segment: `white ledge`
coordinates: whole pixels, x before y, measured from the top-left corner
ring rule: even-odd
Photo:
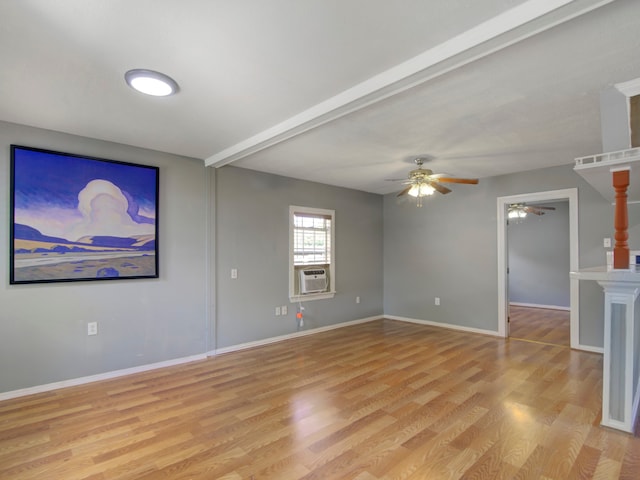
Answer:
[[[576,158],[575,161],[574,171],[580,175],[602,195],[605,199],[613,204],[615,200],[615,191],[612,185],[612,172],[617,170],[637,168],[640,163],[640,148],[631,148],[623,150],[598,154]],[[627,191],[627,204],[633,204],[640,203],[640,182],[636,182],[632,181]]]
[[[640,283],[640,268],[636,265],[631,265],[631,268],[627,270],[621,269],[611,269],[605,266],[592,267],[570,272],[570,277],[580,280],[591,280],[601,282]]]
[[[325,299],[329,299],[334,297],[336,292],[334,290],[329,292],[313,293],[312,294],[294,295],[289,297],[290,302],[293,303],[303,302],[307,301]]]

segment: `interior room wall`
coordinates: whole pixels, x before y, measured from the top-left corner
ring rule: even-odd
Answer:
[[[0,393],[201,354],[207,351],[207,208],[207,176],[202,161],[29,127],[0,122],[0,197],[2,201],[0,212],[0,250],[5,253],[0,256],[0,380]],[[10,144],[15,144],[160,167],[159,234],[159,279],[146,279],[15,285],[9,285],[9,210]],[[87,322],[98,322],[98,336],[87,336]]]
[[[510,219],[507,227],[509,270],[509,302],[550,307],[561,307],[568,308],[570,304],[570,280],[569,208],[568,201],[562,202],[544,202],[543,206],[555,208],[555,210],[548,210],[542,215],[529,214],[523,219]]]
[[[300,305],[288,301],[289,235],[289,206],[293,205],[335,210],[335,268],[336,294],[334,298],[303,302],[305,330],[382,315],[382,230],[382,196],[233,167],[227,166],[216,170],[216,299],[216,348],[221,349],[298,332],[296,312]],[[287,306],[287,315],[276,316],[274,309],[279,306]],[[237,268],[238,279],[231,279],[230,271]],[[360,304],[356,303],[356,297],[360,297]]]
[[[613,207],[573,170],[573,164],[481,179],[478,186],[454,185],[454,191],[446,196],[440,195],[425,200],[422,208],[417,208],[411,199],[390,194],[384,197],[384,314],[497,332],[498,327],[497,297],[497,230],[496,217],[498,197],[578,187],[579,211],[579,248],[581,268],[603,265],[605,261],[603,238],[612,236]],[[603,347],[603,292],[596,282],[580,282],[580,343],[587,346]],[[631,230],[637,228],[639,217],[630,211]],[[441,306],[434,305],[434,297],[441,297]]]
[[[11,368],[0,368],[0,393],[14,390],[191,356],[297,332],[295,313],[299,305],[288,301],[288,209],[290,204],[336,210],[336,297],[304,303],[305,330],[387,314],[497,332],[497,246],[496,197],[577,187],[579,200],[580,267],[604,265],[603,237],[613,237],[613,208],[568,165],[483,179],[478,186],[458,185],[450,195],[430,197],[419,210],[408,197],[381,196],[232,167],[206,169],[199,160],[7,123],[0,123],[0,190],[3,201],[0,224],[9,226],[9,145],[13,143],[160,167],[160,279],[21,285],[8,285],[8,228],[1,237],[0,278],[0,363]],[[603,290],[594,282],[580,282],[580,344],[602,347]],[[640,251],[640,205],[629,205],[629,246]],[[100,334],[88,337],[86,323],[97,320]],[[287,316],[275,316],[275,306],[288,306]],[[238,268],[238,280],[230,279],[230,268]],[[441,298],[441,306],[434,306],[435,296]]]
[[[620,91],[615,87],[611,86],[603,89],[600,95],[600,108],[601,122],[602,142],[603,152],[610,152],[627,149],[631,147],[631,141],[629,111],[629,99]],[[589,152],[594,154],[600,152]]]

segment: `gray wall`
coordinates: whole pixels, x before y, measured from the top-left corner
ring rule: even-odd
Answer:
[[[216,170],[216,319],[216,348],[223,348],[272,337],[289,334],[297,331],[296,312],[298,304],[290,304],[288,298],[289,206],[294,205],[335,210],[336,294],[334,298],[304,302],[304,330],[311,329],[382,314],[382,230],[382,196],[278,176],[228,166]],[[275,306],[288,305],[287,316],[275,316]],[[231,268],[238,268],[238,279],[230,279]],[[361,296],[361,304],[356,304],[356,296]]]
[[[201,161],[105,142],[0,122],[0,187],[2,202],[0,225],[9,225],[9,143],[160,166],[160,279],[9,286],[8,281],[8,232],[0,237],[0,247],[6,254],[0,257],[0,360],[0,392],[29,387],[189,356],[297,332],[296,305],[288,302],[288,206],[298,205],[336,210],[336,297],[305,303],[305,330],[385,314],[497,331],[497,254],[496,197],[576,187],[579,191],[580,267],[604,265],[603,237],[613,237],[612,207],[572,169],[571,165],[483,179],[478,186],[459,185],[451,195],[431,197],[420,210],[407,197],[381,196],[230,167],[206,170]],[[581,344],[602,347],[603,293],[595,282],[580,282]],[[640,250],[640,205],[629,205],[630,248]],[[86,336],[86,322],[99,321],[99,335]],[[288,305],[288,315],[275,317],[275,306]],[[211,236],[207,230],[209,210],[216,212]],[[238,268],[238,280],[230,279],[230,268]],[[435,296],[441,297],[441,307],[433,305]],[[215,258],[210,269],[208,251]]]
[[[207,172],[201,161],[90,139],[6,123],[0,123],[0,226],[0,251],[5,252],[0,258],[0,387],[3,392],[199,354],[207,351],[206,236],[207,214]],[[9,285],[8,246],[10,153],[10,143],[156,166],[160,167],[159,243],[160,278],[133,280],[21,285]],[[98,321],[99,335],[87,336],[88,321]]]
[[[608,87],[603,90],[600,95],[600,103],[601,125],[603,152],[609,152],[627,149],[631,147],[629,108],[629,101],[627,97],[615,87]]]
[[[529,214],[524,219],[510,220],[507,227],[509,275],[509,302],[547,306],[570,307],[570,269],[569,216],[568,201],[563,202],[545,202],[541,205],[556,208],[552,211],[548,210],[542,215]]]
[[[497,318],[496,261],[495,195],[481,181],[480,186],[461,185],[448,195],[437,194],[424,200],[421,208],[416,207],[415,200],[408,196],[397,197],[395,193],[384,196],[384,314],[497,331]],[[434,297],[441,298],[441,306],[434,306]]]
[[[581,268],[604,265],[605,257],[602,239],[613,235],[612,218],[613,207],[577,174],[573,170],[573,164],[568,165],[482,179],[477,186],[456,185],[453,194],[426,199],[422,208],[418,208],[406,197],[397,198],[394,193],[384,196],[384,314],[497,331],[497,246],[496,201],[497,197],[578,187],[579,204],[579,247]],[[603,342],[603,290],[594,282],[580,282],[580,344],[601,348]],[[630,247],[638,235],[639,215],[630,206]],[[441,306],[434,306],[435,296],[441,297]]]

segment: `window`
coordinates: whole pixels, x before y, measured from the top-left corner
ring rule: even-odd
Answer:
[[[290,206],[290,257],[289,280],[289,294],[291,301],[300,301],[324,298],[330,298],[334,296],[334,257],[334,223],[335,211],[306,207]]]
[[[298,213],[294,212],[293,223],[294,265],[330,264],[332,218],[328,215],[316,215],[304,213]]]

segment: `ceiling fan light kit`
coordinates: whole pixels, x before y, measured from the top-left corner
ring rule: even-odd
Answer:
[[[412,186],[408,192],[409,195],[415,197],[421,197],[430,195],[434,195],[435,190],[432,186],[425,183],[416,184],[412,185]]]
[[[442,194],[446,194],[452,191],[441,183],[451,183],[474,184],[478,184],[478,179],[471,179],[448,177],[438,174],[433,174],[432,170],[421,168],[425,159],[418,157],[414,160],[418,168],[409,172],[408,179],[403,184],[409,185],[397,195],[399,197],[407,194],[417,199],[416,207],[422,207],[422,197],[433,195],[437,191]]]
[[[519,209],[515,209],[511,210],[511,208],[508,212],[508,219],[524,218],[527,216],[527,212],[523,210]]]

